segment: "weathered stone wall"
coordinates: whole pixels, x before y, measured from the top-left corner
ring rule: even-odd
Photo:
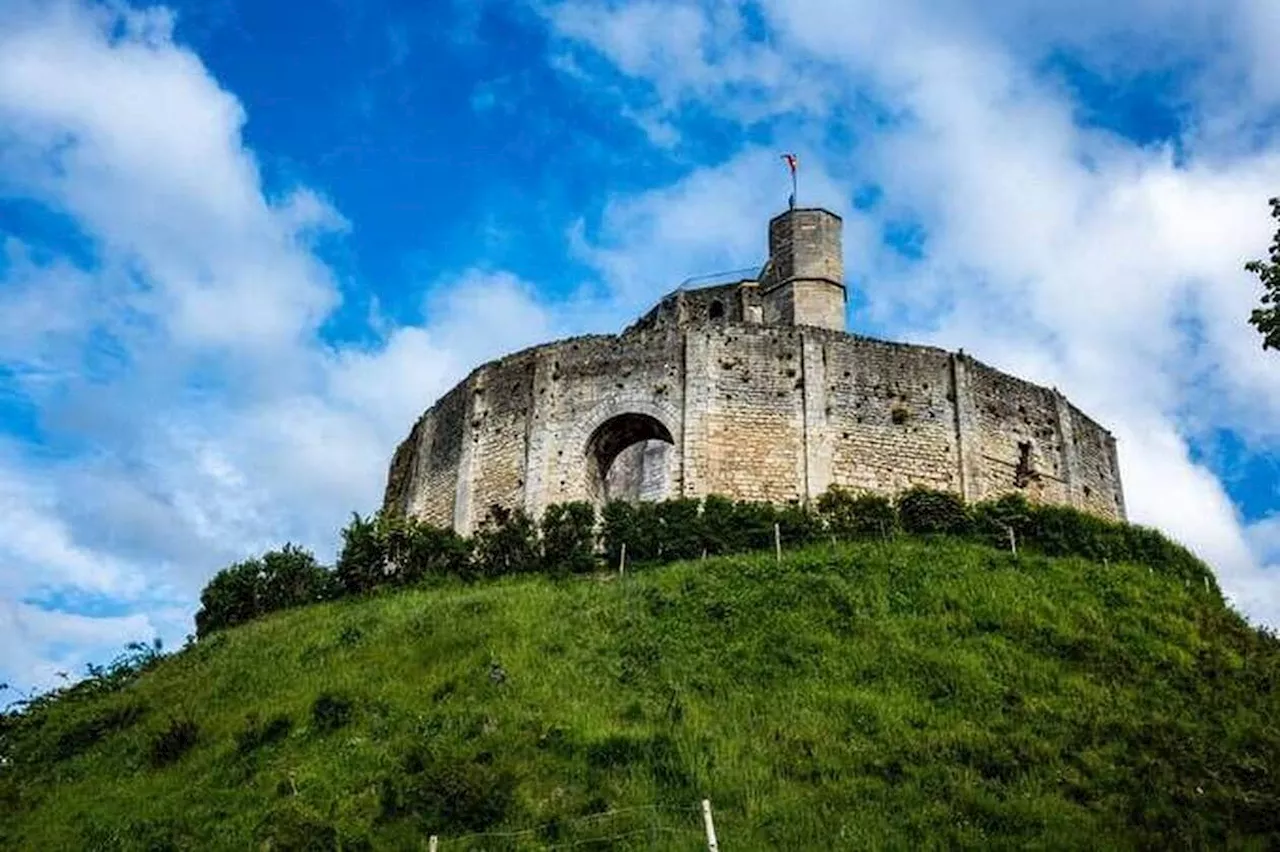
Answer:
[[[1120,478],[1116,442],[1112,435],[1064,399],[1060,398],[1069,426],[1063,428],[1072,436],[1077,502],[1083,508],[1103,516],[1124,517],[1125,511],[1122,484]]]
[[[966,365],[978,439],[975,449],[979,456],[972,496],[979,499],[1005,492],[1021,484],[1031,497],[1052,503],[1072,503],[1073,498],[1065,447],[1071,436],[1063,434],[1057,395],[1052,391],[1020,380],[970,360]]]
[[[470,532],[493,503],[523,507],[537,516],[550,503],[582,499],[601,502],[609,489],[644,497],[719,494],[748,499],[781,501],[813,499],[833,484],[891,494],[916,484],[956,491],[972,501],[1018,490],[1035,500],[1078,506],[1102,516],[1124,518],[1114,438],[1055,392],[1017,379],[959,354],[800,326],[774,326],[704,319],[683,322],[673,313],[670,322],[639,323],[623,335],[583,337],[535,348],[481,367],[427,412],[395,455],[388,479],[385,506]]]
[[[804,497],[804,417],[800,345],[802,332],[799,328],[735,325],[687,329],[686,338],[685,494],[692,496],[719,493],[750,499],[785,501]]]
[[[825,398],[822,408],[829,425],[833,448],[832,482],[845,487],[893,492],[915,485],[959,492],[959,458],[957,429],[952,401],[950,355],[941,350],[836,335],[825,341],[822,352],[826,367]]]

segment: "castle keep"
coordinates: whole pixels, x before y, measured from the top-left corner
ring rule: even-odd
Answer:
[[[845,332],[846,303],[839,217],[822,209],[792,209],[769,223],[769,259],[755,279],[673,292],[620,335],[586,336],[538,346],[479,367],[425,412],[393,456],[383,506],[470,534],[493,504],[524,508],[536,517],[551,503],[713,495],[780,502],[813,500],[833,485],[891,495],[916,484],[959,493],[971,501],[1022,491],[1030,500],[1074,506],[1108,518],[1126,518],[1114,438],[1057,392],[1002,373],[960,353],[865,338]]]

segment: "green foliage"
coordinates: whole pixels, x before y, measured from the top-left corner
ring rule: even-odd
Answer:
[[[145,666],[124,688],[85,688],[0,717],[0,836],[13,849],[250,848],[417,848],[427,832],[441,835],[441,848],[675,848],[699,842],[698,799],[711,797],[722,844],[739,849],[902,848],[1266,849],[1280,845],[1280,641],[1251,627],[1202,585],[1183,583],[1184,551],[1149,531],[1112,524],[1103,541],[1162,560],[1148,564],[1045,557],[1032,542],[1034,507],[1017,556],[964,539],[910,537],[788,549],[779,565],[771,552],[654,567],[617,581],[549,583],[538,577],[414,588],[395,594],[328,601],[227,630]],[[190,708],[198,743],[160,773],[147,766],[157,708]],[[152,709],[136,721],[83,740],[61,762],[48,759],[63,732],[126,717],[131,705]],[[1053,514],[1057,546],[1078,546],[1077,535]],[[307,736],[287,735],[287,719],[306,720]]]
[[[774,547],[774,524],[777,518],[777,509],[772,503],[749,501],[738,501],[734,504],[733,517],[734,531],[732,536],[736,551],[766,550]]]
[[[661,551],[661,529],[657,507],[652,503],[632,503],[624,501],[612,501],[603,507],[601,536],[607,562],[610,567],[616,567],[620,557],[622,545],[626,543],[628,563],[641,563],[658,559]]]
[[[267,552],[261,557],[240,562],[218,572],[201,593],[201,608],[195,616],[197,635],[203,637],[214,631],[241,624],[270,612],[323,600],[329,594],[330,580],[328,572],[317,563],[313,553],[291,544],[287,544],[280,550]]]
[[[802,504],[789,503],[775,510],[774,519],[778,526],[780,538],[783,544],[790,547],[801,547],[820,539],[823,529],[821,518]]]
[[[1263,287],[1263,291],[1260,301],[1261,306],[1252,311],[1249,322],[1263,336],[1263,349],[1280,349],[1280,230],[1278,230],[1270,246],[1269,261],[1253,260],[1244,265],[1247,271],[1257,275]],[[1280,223],[1280,198],[1271,198],[1269,202],[1272,218]]]
[[[552,575],[581,574],[592,571],[595,567],[595,510],[591,504],[582,502],[549,505],[544,513],[541,523],[544,568]]]
[[[721,495],[709,495],[704,498],[701,517],[703,541],[703,548],[711,555],[718,555],[736,552],[744,548],[739,535],[736,520],[736,505],[734,501]]]
[[[259,616],[263,611],[259,601],[261,561],[254,559],[238,563],[220,571],[212,578],[201,593],[201,608],[196,612],[195,621],[197,634],[203,637],[214,631],[246,622]]]
[[[657,503],[654,508],[657,524],[657,549],[651,558],[661,558],[664,562],[695,558],[701,554],[703,543],[699,500],[693,499],[673,499]]]
[[[367,593],[389,582],[389,561],[388,546],[377,516],[363,518],[357,513],[353,513],[351,522],[341,531],[342,545],[335,568],[335,579],[341,595],[355,595]]]
[[[495,768],[489,753],[467,760],[444,760],[416,750],[404,760],[401,772],[383,779],[380,785],[380,815],[383,820],[413,819],[423,834],[456,835],[482,831],[503,822],[514,808],[517,779],[509,769]]]
[[[246,717],[245,727],[236,734],[235,740],[237,754],[248,755],[265,746],[279,742],[288,736],[292,727],[292,721],[286,714],[275,714],[263,723],[256,714],[252,713]]]
[[[317,696],[312,705],[311,712],[312,728],[319,733],[328,733],[344,727],[350,723],[354,705],[352,700],[347,696],[328,692],[324,692]]]
[[[368,593],[384,587],[417,585],[430,577],[470,577],[473,572],[471,543],[452,530],[440,529],[418,519],[394,513],[379,513],[366,519],[355,514],[350,524],[342,532],[343,546],[336,565],[336,584],[341,595],[354,595]]]
[[[394,578],[398,585],[416,585],[431,577],[452,577],[466,578],[472,575],[472,552],[471,543],[451,529],[441,529],[419,520],[395,516],[394,520],[397,528],[403,530],[401,537],[404,546],[393,557],[396,568]]]
[[[824,523],[827,531],[841,540],[848,541],[867,538],[885,538],[892,535],[898,525],[897,511],[889,499],[880,495],[869,493],[855,494],[838,486],[834,486],[818,498],[816,507],[818,515]]]
[[[130,703],[122,705],[104,708],[83,718],[75,719],[66,727],[57,733],[49,758],[55,761],[66,760],[87,750],[108,737],[128,729],[138,722],[144,714],[145,708],[137,704]]]
[[[343,847],[338,830],[319,813],[296,801],[288,801],[272,808],[263,819],[254,833],[255,847],[276,852],[339,852]]]
[[[962,535],[969,533],[972,527],[972,520],[967,506],[959,495],[951,492],[938,491],[916,486],[900,494],[896,501],[897,512],[902,529],[908,533]]]
[[[1095,560],[1123,558],[1126,554],[1123,533],[1119,526],[1097,517],[1063,506],[1044,505],[1036,507],[1030,514],[1026,537],[1038,550],[1049,555],[1076,555]]]
[[[483,577],[493,577],[536,572],[541,566],[541,548],[536,524],[522,508],[510,509],[494,504],[474,536],[474,565],[477,572]]]
[[[323,599],[328,592],[329,574],[316,560],[311,552],[287,543],[282,550],[266,552],[261,559],[259,605],[262,612],[271,612],[316,602]]]
[[[1021,493],[1011,493],[992,500],[980,502],[973,506],[973,533],[977,539],[996,547],[1009,548],[1009,531],[1013,529],[1015,540],[1024,544],[1029,543],[1029,535],[1035,509]]]
[[[199,735],[199,726],[192,718],[171,718],[168,725],[153,736],[148,749],[149,764],[154,768],[161,768],[175,763],[196,745]]]

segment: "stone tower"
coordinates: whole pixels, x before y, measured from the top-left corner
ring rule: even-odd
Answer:
[[[769,260],[761,274],[759,284],[764,323],[771,325],[796,325],[813,326],[842,332],[846,330],[846,293],[843,277],[842,241],[842,219],[823,208],[790,209],[769,222]]]

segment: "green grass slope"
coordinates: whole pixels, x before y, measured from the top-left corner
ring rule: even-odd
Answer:
[[[473,586],[453,585],[288,611],[216,636],[162,661],[117,692],[52,704],[6,729],[0,785],[0,846],[7,849],[420,849],[434,832],[442,849],[703,849],[698,802],[711,799],[722,849],[1145,848],[1265,849],[1280,846],[1280,652],[1274,639],[1250,629],[1213,594],[1140,566],[1011,555],[966,542],[904,540],[803,550],[776,564],[771,554],[684,563],[618,578],[515,578]]]

